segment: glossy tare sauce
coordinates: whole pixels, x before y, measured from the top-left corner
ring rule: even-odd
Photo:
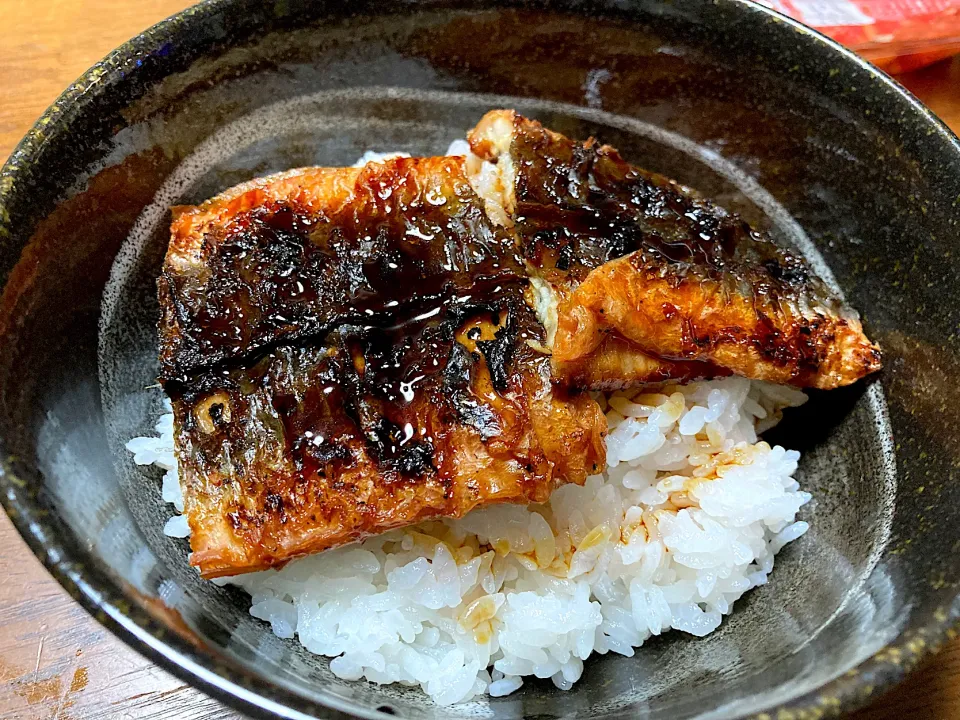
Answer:
[[[576,389],[602,389],[730,374],[806,387],[831,388],[851,383],[880,367],[880,351],[865,335],[856,314],[794,255],[733,216],[672,181],[630,166],[609,146],[575,142],[511,111],[492,111],[470,132],[471,158],[394,159],[356,168],[298,170],[238,187],[196,208],[177,208],[161,281],[161,380],[174,401],[177,443],[195,563],[207,577],[253,570],[429,517],[455,517],[488,503],[543,501],[559,483],[580,482],[603,465],[605,420],[596,402]]]
[[[179,214],[161,282],[163,382],[174,403],[177,445],[195,565],[208,577],[254,570],[433,516],[459,516],[476,506],[496,502],[544,502],[558,483],[582,481],[603,464],[604,417],[591,397],[551,387],[549,357],[542,352],[543,330],[523,298],[528,281],[511,239],[487,219],[463,174],[461,158],[438,158],[370,164],[362,171],[343,169],[339,178],[313,169],[269,179]]]
[[[387,322],[402,308],[413,304],[427,311],[445,298],[483,280],[515,276],[521,268],[511,238],[489,221],[462,173],[461,158],[408,159],[400,158],[361,169],[309,169],[236,189],[197,208],[176,208],[170,251],[159,282],[162,306],[169,311],[161,328],[161,376],[165,382],[185,380],[196,371],[222,361],[258,352],[266,344],[312,336],[345,323]]]
[[[573,141],[509,110],[489,112],[470,134],[471,147],[478,156],[501,169],[507,223],[517,235],[521,253],[553,295],[556,331],[552,344],[554,373],[558,381],[589,387],[615,387],[671,377],[686,379],[734,373],[752,378],[827,389],[848,384],[880,368],[880,350],[865,337],[858,316],[795,255],[749,227],[747,223],[670,180],[630,166],[609,145]]]

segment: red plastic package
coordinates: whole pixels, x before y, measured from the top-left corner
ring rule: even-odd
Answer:
[[[888,72],[897,73],[915,69],[960,52],[960,0],[759,0],[764,4],[812,27],[845,45]]]

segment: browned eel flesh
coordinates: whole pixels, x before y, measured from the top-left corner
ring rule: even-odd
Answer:
[[[473,153],[470,175],[486,201],[489,214],[516,234],[520,249],[534,277],[538,311],[549,331],[555,379],[559,382],[595,388],[611,388],[655,380],[735,374],[784,384],[827,389],[849,384],[880,368],[880,350],[866,338],[857,315],[797,257],[745,223],[673,181],[628,165],[613,148],[592,141],[576,142],[508,109],[489,112],[468,135]]]
[[[206,578],[252,571],[428,518],[458,517],[474,508],[497,502],[542,502],[563,482],[579,483],[603,466],[605,419],[592,397],[571,388],[604,388],[732,374],[823,389],[848,384],[879,367],[879,350],[866,339],[856,316],[796,257],[741,221],[671,181],[629,166],[607,145],[574,142],[508,110],[489,113],[471,133],[471,157],[396,159],[355,168],[315,168],[292,171],[242,185],[196,207],[175,208],[171,239],[159,284],[161,379],[174,404],[176,444],[195,564]]]
[[[559,483],[580,482],[603,465],[605,420],[592,398],[552,387],[542,328],[522,298],[528,282],[510,236],[487,218],[463,171],[463,158],[397,159],[356,169],[307,169],[276,176],[236,188],[195,208],[177,208],[160,284],[161,379],[174,404],[176,445],[192,547],[191,561],[207,577],[236,574],[281,564],[293,558],[433,517],[458,517],[476,507],[499,502],[544,502]]]

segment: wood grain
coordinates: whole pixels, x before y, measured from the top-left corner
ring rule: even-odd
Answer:
[[[147,661],[104,630],[64,593],[30,552],[5,516],[0,517],[0,660],[0,717],[21,720],[91,720],[101,718],[151,718],[157,720],[223,720],[241,717]],[[69,83],[114,47],[190,3],[175,0],[0,0],[0,158],[5,158],[36,119]],[[883,720],[960,718],[960,644],[957,640],[907,681],[855,716],[856,720]],[[955,129],[960,129],[960,61],[948,62],[900,78],[922,100]]]

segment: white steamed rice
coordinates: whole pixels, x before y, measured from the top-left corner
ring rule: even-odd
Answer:
[[[550,679],[560,689],[569,689],[581,675],[584,661],[593,653],[616,652],[629,657],[648,638],[674,628],[699,637],[714,631],[742,593],[766,582],[779,548],[806,532],[808,523],[794,521],[799,508],[811,499],[792,478],[800,453],[758,441],[757,434],[777,421],[780,408],[802,404],[806,396],[796,390],[737,377],[662,389],[616,393],[599,398],[608,414],[608,468],[582,486],[561,486],[546,505],[489,507],[460,519],[429,522],[292,562],[285,567],[229,579],[251,595],[251,614],[268,622],[279,637],[296,638],[311,652],[331,657],[330,669],[341,678],[420,686],[438,705],[462,702],[480,694],[505,695],[522,686],[524,675]],[[165,413],[157,424],[158,437],[138,437],[127,444],[137,464],[163,467],[162,497],[179,511],[184,507],[173,449],[173,416]],[[175,515],[164,528],[168,535],[184,537],[190,533],[183,516]]]

